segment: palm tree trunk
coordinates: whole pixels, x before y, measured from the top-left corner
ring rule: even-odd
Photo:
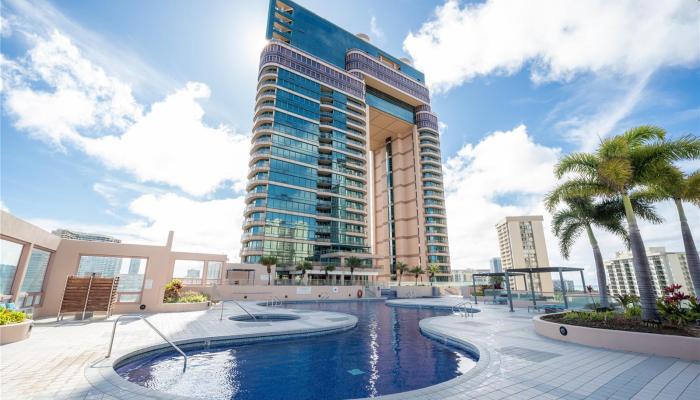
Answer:
[[[268,286],[271,285],[271,267],[269,266],[267,267],[268,277]]]
[[[596,268],[596,272],[599,289],[600,303],[601,308],[608,308],[609,306],[607,288],[607,283],[604,266],[602,255],[597,241],[593,233],[591,226],[587,223],[586,227],[588,235],[593,251]]]
[[[642,319],[646,321],[659,321],[660,319],[656,304],[656,296],[654,290],[650,267],[643,241],[636,220],[630,199],[627,193],[623,193],[622,197],[627,221],[633,259],[633,265],[635,272],[637,284],[639,290],[640,300],[642,311]]]
[[[401,286],[401,281],[402,275],[400,272],[399,275],[398,286]]]
[[[695,295],[700,295],[700,258],[693,239],[691,231],[689,227],[682,203],[681,199],[674,199],[679,215],[683,240],[687,263]]]

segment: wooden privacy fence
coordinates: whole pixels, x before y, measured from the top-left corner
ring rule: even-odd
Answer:
[[[94,274],[88,277],[68,276],[67,279],[59,312],[57,316],[58,321],[64,313],[81,313],[84,320],[86,312],[106,312],[108,316],[111,314],[112,309],[117,297],[117,288],[119,281],[119,277],[107,278],[99,277]]]

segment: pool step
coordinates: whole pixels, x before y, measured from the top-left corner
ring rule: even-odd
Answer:
[[[389,299],[393,299],[397,298],[397,293],[396,289],[381,289],[381,297],[383,297]]]

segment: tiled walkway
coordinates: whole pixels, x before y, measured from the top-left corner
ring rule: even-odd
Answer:
[[[472,318],[464,318],[455,316],[431,318],[421,321],[421,329],[439,338],[448,337],[476,345],[483,356],[479,363],[484,369],[478,373],[457,378],[458,385],[439,385],[414,394],[427,399],[660,399],[674,399],[695,400],[700,399],[700,363],[633,353],[617,352],[566,343],[542,337],[535,333],[527,310],[517,309],[515,313],[508,313],[506,306],[480,305],[473,306],[483,310]],[[454,298],[395,300],[391,302],[429,306],[447,306],[459,300]]]
[[[108,321],[54,323],[50,320],[35,325],[29,340],[0,346],[0,399],[127,399],[154,398],[173,399],[172,395],[156,396],[153,392],[120,378],[112,368],[111,363],[118,358],[135,350],[151,346],[162,345],[163,340],[142,321],[134,320],[121,321],[117,330],[112,357],[108,360],[104,360],[113,325],[113,317]],[[250,312],[271,313],[293,313],[299,316],[298,320],[270,323],[232,322],[225,317],[244,314],[233,304],[227,302],[223,321],[219,321],[220,308],[197,312],[158,314],[148,316],[149,321],[174,342],[197,338],[229,337],[236,338],[255,336],[306,333],[354,327],[357,321],[356,317],[337,313],[325,312],[301,313],[277,308],[271,309],[248,303],[243,303]]]
[[[523,309],[510,314],[504,306],[479,306],[483,310],[472,318],[453,316],[431,318],[421,321],[421,330],[440,341],[456,341],[475,346],[481,354],[480,362],[465,375],[438,385],[412,392],[386,396],[387,399],[614,399],[700,399],[700,363],[578,346],[541,337],[534,332],[530,315]],[[0,399],[101,399],[176,398],[170,395],[162,396],[119,378],[110,366],[112,361],[133,350],[162,343],[161,339],[140,321],[128,321],[118,329],[114,358],[105,361],[104,357],[112,326],[110,321],[83,323],[43,323],[36,326],[29,340],[0,347]],[[248,323],[227,321],[219,322],[219,310],[197,312],[153,315],[148,319],[175,340],[221,336],[249,336],[306,332],[354,326],[355,319],[341,314],[322,312],[299,312],[300,320],[280,323]],[[454,298],[397,300],[391,302],[415,305],[449,307],[460,299]],[[241,314],[233,305],[227,305],[226,315]],[[251,306],[259,312],[266,312],[264,307]],[[276,309],[275,313],[294,311]]]

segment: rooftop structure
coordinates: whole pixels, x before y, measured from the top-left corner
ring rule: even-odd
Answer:
[[[101,234],[93,233],[88,233],[65,229],[56,229],[51,233],[63,239],[88,241],[101,242],[121,243],[121,240],[110,236]]]
[[[290,0],[271,0],[266,34],[269,41],[261,53],[242,241],[241,259],[246,263],[256,263],[265,255],[278,257],[278,275],[294,274],[294,265],[302,261],[310,261],[317,265],[333,264],[343,266],[347,257],[357,257],[374,270],[355,269],[356,278],[368,280],[373,273],[385,281],[395,276],[395,265],[398,261],[411,265],[439,264],[441,271],[435,279],[445,281],[451,276],[437,116],[431,111],[429,92],[422,73],[405,60],[394,57],[371,44],[367,35],[350,33]]]

